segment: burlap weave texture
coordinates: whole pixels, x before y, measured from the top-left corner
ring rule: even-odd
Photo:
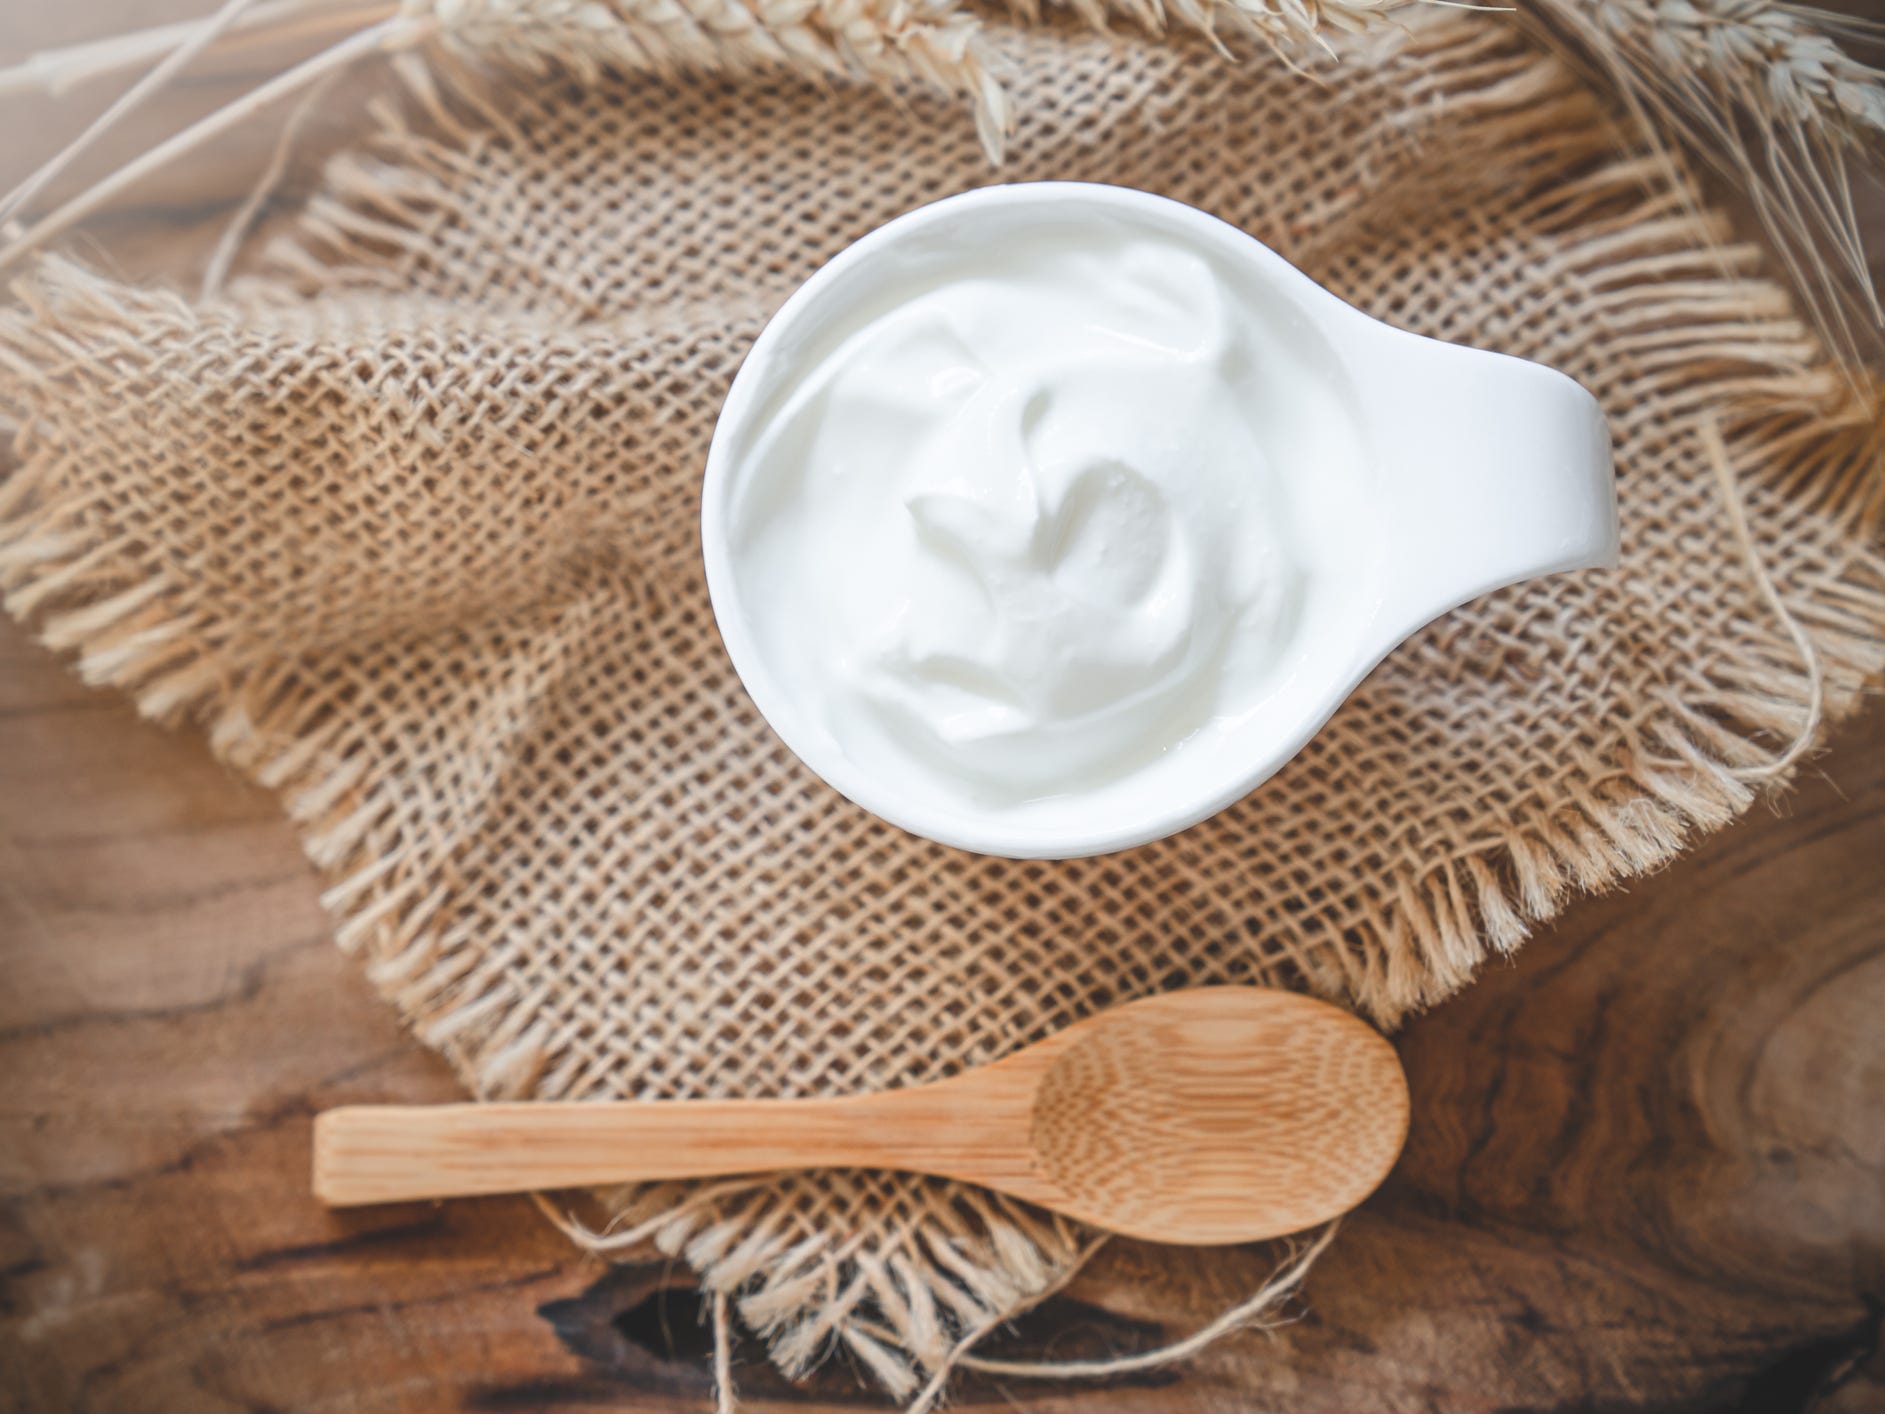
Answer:
[[[49,261],[0,320],[0,395],[19,468],[0,491],[0,580],[10,610],[153,715],[191,719],[238,768],[281,793],[326,881],[339,934],[383,991],[484,1097],[830,1094],[927,1080],[991,1059],[1114,1001],[1183,984],[1252,980],[1315,990],[1387,1023],[1454,990],[1569,895],[1653,867],[1748,804],[1760,764],[1802,725],[1810,684],[1803,654],[1761,595],[1710,463],[1708,428],[1719,427],[1754,528],[1754,550],[1811,638],[1834,714],[1885,661],[1885,571],[1877,552],[1879,425],[1866,400],[1824,367],[1780,287],[1767,281],[1680,178],[1620,148],[1590,94],[1507,25],[1484,16],[1421,15],[1405,31],[1350,42],[1322,85],[1267,63],[1227,64],[1203,44],[1116,40],[1064,26],[1006,36],[1019,128],[1003,170],[991,171],[967,119],[945,102],[788,81],[539,83],[484,110],[451,98],[447,127],[395,125],[329,171],[325,189],[252,274],[212,301],[132,288]],[[1051,178],[1111,181],[1167,193],[1242,226],[1367,312],[1420,332],[1553,363],[1596,391],[1617,434],[1625,561],[1620,571],[1532,582],[1452,613],[1391,656],[1293,765],[1245,802],[1172,840],[1098,860],[1028,864],[972,857],[911,838],[842,801],[785,752],[747,702],[715,635],[697,550],[698,481],[720,397],[763,320],[822,259],[897,212],[976,184]],[[684,1253],[796,1369],[842,1339],[897,1389],[1072,1261],[1082,1235],[991,1197],[909,1177],[829,1174],[616,1194],[628,1236]]]

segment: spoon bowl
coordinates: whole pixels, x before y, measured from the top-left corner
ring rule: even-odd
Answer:
[[[1301,1230],[1353,1208],[1387,1176],[1406,1136],[1409,1097],[1395,1050],[1379,1033],[1346,1011],[1298,994],[1257,987],[1213,987],[1149,998],[1104,1011],[992,1064],[931,1084],[868,1095],[793,1100],[611,1101],[343,1107],[317,1117],[313,1190],[334,1205],[818,1167],[860,1167],[922,1172],[994,1189],[1102,1228],[1162,1243],[1207,1244],[1251,1241]]]

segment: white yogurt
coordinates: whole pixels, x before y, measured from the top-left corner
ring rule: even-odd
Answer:
[[[743,620],[800,727],[817,732],[888,792],[948,809],[1025,813],[1037,803],[1120,790],[1149,771],[1209,772],[1208,756],[1290,678],[1319,614],[1368,543],[1363,450],[1342,370],[1300,316],[1251,277],[1153,224],[1037,222],[990,244],[929,252],[890,293],[860,304],[778,368],[762,420],[732,462],[726,537]]]

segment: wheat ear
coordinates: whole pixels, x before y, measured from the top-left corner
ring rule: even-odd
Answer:
[[[1759,0],[1524,0],[1525,10],[1547,37],[1605,80],[1654,140],[1679,142],[1709,162],[1746,195],[1832,350],[1854,366],[1885,350],[1885,320],[1863,251],[1851,197],[1849,163],[1878,155],[1885,135],[1885,74],[1845,52],[1832,36],[1885,39],[1885,26],[1804,6]]]
[[[1007,109],[983,52],[979,23],[952,0],[605,0],[408,0],[408,8],[437,18],[442,42],[463,52],[537,73],[555,65],[587,81],[607,69],[657,72],[792,69],[818,76],[854,72],[887,85],[915,82],[971,100],[985,146],[997,157],[1008,126]]]
[[[1256,39],[1285,57],[1307,45],[1328,48],[1328,35],[1360,32],[1381,22],[1389,12],[1416,0],[1045,0],[1046,8],[1066,8],[1095,28],[1108,29],[1113,18],[1122,18],[1157,36],[1177,26],[1199,32],[1226,50],[1225,36]],[[1043,0],[1010,0],[1010,9],[1030,23],[1042,17]]]

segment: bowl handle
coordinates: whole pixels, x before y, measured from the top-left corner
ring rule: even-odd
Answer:
[[[1610,438],[1599,404],[1580,384],[1555,370],[1509,356],[1447,344],[1385,328],[1368,353],[1369,425],[1378,453],[1388,555],[1374,651],[1378,658],[1428,621],[1480,595],[1523,580],[1559,571],[1614,566],[1618,555],[1618,524]]]

